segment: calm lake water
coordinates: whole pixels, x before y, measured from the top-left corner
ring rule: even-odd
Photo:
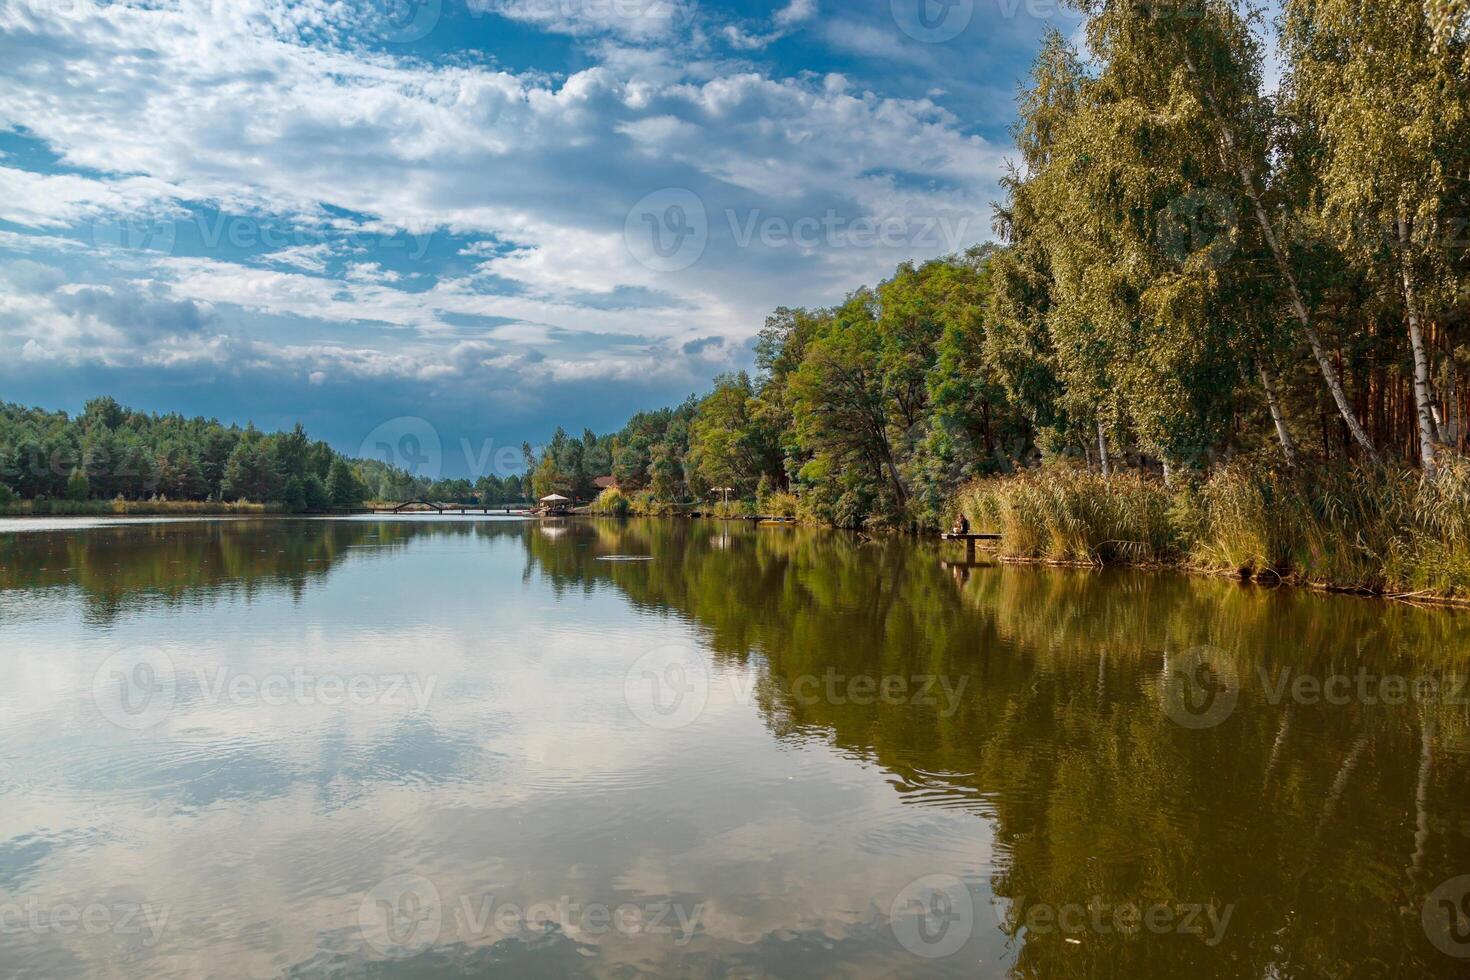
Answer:
[[[963,554],[947,546],[742,524],[350,519],[0,527],[0,976],[1006,977],[1452,977],[1470,972],[1470,615],[1170,575],[948,565]]]

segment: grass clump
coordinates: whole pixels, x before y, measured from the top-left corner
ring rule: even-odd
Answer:
[[[796,495],[788,491],[772,491],[760,496],[758,504],[758,512],[765,516],[789,518],[797,518],[800,512],[800,501]]]
[[[1172,563],[1263,579],[1375,593],[1470,597],[1470,460],[1445,459],[1438,480],[1428,482],[1415,469],[1357,464],[1316,464],[1293,470],[1259,457],[1242,457],[1172,491],[1151,475],[1128,473],[1106,478],[1078,467],[1052,463],[1016,476],[976,481],[961,489],[956,505],[976,530],[1000,532],[1002,554],[1016,558],[1095,563]]]
[[[1017,557],[1098,564],[1120,562],[1146,564],[1172,560],[1180,554],[1171,515],[1172,496],[1160,483],[1138,474],[1120,474],[1108,478],[1065,463],[1054,463],[1011,477],[973,481],[961,491],[960,508],[975,530],[1001,533],[1003,551]]]

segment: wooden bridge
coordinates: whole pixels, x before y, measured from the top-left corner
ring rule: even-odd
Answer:
[[[508,503],[491,505],[448,502],[436,502],[421,498],[400,503],[388,509],[374,509],[373,513],[388,514],[398,514],[428,510],[441,514],[497,513],[513,514],[530,506],[525,502]]]

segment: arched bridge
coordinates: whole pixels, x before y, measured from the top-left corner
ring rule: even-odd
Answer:
[[[463,514],[479,512],[486,514],[493,512],[512,513],[527,506],[524,502],[515,502],[490,505],[480,504],[469,504],[454,502],[437,502],[422,498],[418,498],[402,502],[388,509],[375,509],[375,513],[399,514],[419,510],[431,510],[438,514],[451,513]]]

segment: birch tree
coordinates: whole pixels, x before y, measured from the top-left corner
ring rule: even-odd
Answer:
[[[1125,73],[1132,96],[1155,108],[1187,98],[1199,104],[1201,123],[1215,144],[1221,171],[1208,180],[1216,192],[1245,201],[1278,274],[1291,313],[1309,347],[1343,422],[1365,455],[1377,461],[1377,450],[1348,398],[1332,355],[1318,332],[1270,199],[1265,135],[1269,129],[1269,108],[1261,94],[1261,53],[1246,18],[1232,0],[1191,0],[1187,3],[1138,3],[1127,0],[1077,0],[1078,8],[1089,15],[1088,34],[1090,48],[1111,68]]]
[[[1425,339],[1426,305],[1444,301],[1450,257],[1445,255],[1456,199],[1462,194],[1453,171],[1465,125],[1460,65],[1447,58],[1423,0],[1289,0],[1283,37],[1289,59],[1288,90],[1293,108],[1310,119],[1320,131],[1323,154],[1317,172],[1326,224],[1348,255],[1383,290],[1398,294],[1403,306],[1411,355],[1421,463],[1427,477],[1435,477],[1438,434],[1433,403],[1430,355]]]

